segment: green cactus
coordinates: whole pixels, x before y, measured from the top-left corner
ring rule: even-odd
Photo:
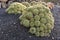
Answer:
[[[44,14],[40,13],[39,16],[41,17],[45,17]]]
[[[15,2],[11,4],[10,5],[6,10],[7,13],[8,11],[8,14],[21,14],[24,10],[24,9],[27,7],[22,4],[17,2]]]
[[[35,34],[36,32],[36,28],[35,27],[31,27],[29,31],[30,33]]]
[[[26,19],[22,22],[24,26],[29,27],[29,20]]]
[[[33,22],[34,22],[34,18],[31,18],[30,21]]]
[[[46,18],[41,18],[40,22],[46,24],[44,23],[48,23],[47,22]]]
[[[37,36],[43,36],[41,37],[46,36],[50,36],[48,35],[52,32],[51,31],[54,27],[54,19],[53,15],[50,10],[49,8],[42,4],[36,4],[38,5],[34,5],[26,8],[25,11],[27,12],[22,13],[22,14],[19,18],[22,23],[19,23],[22,25],[26,27],[29,27],[29,32]]]
[[[33,18],[33,14],[30,12],[29,11],[26,15],[27,18],[29,19]]]
[[[39,21],[40,19],[39,15],[35,15],[34,17],[35,21]]]
[[[33,11],[32,9],[32,13],[35,15],[38,15],[39,14],[39,10],[38,9],[34,9]]]
[[[27,2],[23,2],[21,3],[27,7],[31,6],[30,3]]]
[[[35,34],[36,36],[40,36],[40,32],[36,32]]]
[[[44,32],[40,32],[40,36],[42,37],[46,35],[44,35],[45,33]]]
[[[33,1],[30,3],[33,7],[33,5],[37,5],[37,2],[35,1]]]
[[[34,22],[30,22],[30,26],[33,27],[34,26]]]
[[[40,26],[40,21],[35,21],[35,23],[34,23],[36,27]]]

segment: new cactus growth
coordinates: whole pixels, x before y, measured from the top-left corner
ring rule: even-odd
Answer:
[[[35,15],[34,17],[35,21],[39,21],[40,20],[40,16],[39,15]]]
[[[30,12],[29,11],[26,15],[26,18],[30,19],[33,18],[33,14]]]
[[[30,26],[33,27],[34,26],[34,22],[30,22]]]
[[[30,32],[33,34],[37,33],[36,32],[36,28],[35,27],[31,27],[29,31]]]
[[[25,20],[27,19],[23,20],[22,24],[27,27],[29,27],[29,20]]]
[[[34,23],[36,27],[40,26],[40,21],[35,21]]]
[[[16,2],[13,3],[9,5],[11,6],[8,7],[6,11],[9,13],[7,14],[13,14],[11,13],[15,14],[19,14],[23,12],[26,7],[26,6],[23,5],[23,4]]]

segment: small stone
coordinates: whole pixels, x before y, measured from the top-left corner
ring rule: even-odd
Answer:
[[[32,36],[29,36],[30,39]]]
[[[7,33],[6,36],[8,35]]]
[[[53,30],[56,31],[56,29]]]
[[[17,24],[15,22],[12,24]]]
[[[11,32],[11,30],[8,31]]]
[[[2,33],[3,35],[3,32]]]
[[[54,40],[54,37],[51,38]]]

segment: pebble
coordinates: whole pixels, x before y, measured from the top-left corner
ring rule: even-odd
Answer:
[[[29,36],[30,39],[32,36]]]
[[[11,32],[11,30],[8,31]]]
[[[2,34],[4,33],[3,31]]]
[[[56,29],[53,30],[56,31]]]
[[[52,37],[52,40],[54,40],[54,37]]]
[[[8,34],[4,34],[7,36],[8,36]]]
[[[15,22],[12,24],[17,24]]]

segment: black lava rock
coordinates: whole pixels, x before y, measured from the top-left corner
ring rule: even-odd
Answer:
[[[0,12],[0,40],[59,40],[60,38],[60,7],[56,6],[51,10],[54,16],[55,20],[55,25],[54,29],[53,29],[51,34],[50,35],[52,36],[48,37],[37,37],[29,33],[28,34],[28,29],[24,27],[21,25],[20,26],[19,20],[20,19],[18,19],[20,15],[13,15],[15,14],[10,15],[5,12],[6,9],[2,9],[1,7]]]

